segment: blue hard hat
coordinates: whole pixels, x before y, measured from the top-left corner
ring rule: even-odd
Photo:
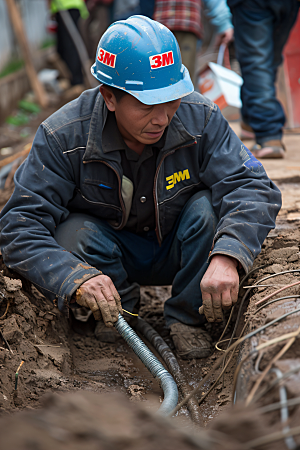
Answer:
[[[127,20],[114,22],[106,31],[101,38],[97,48],[96,61],[91,68],[91,72],[96,79],[102,83],[125,91],[135,97],[143,103],[149,105],[163,103],[175,100],[190,94],[194,89],[188,70],[182,63],[180,51],[176,38],[168,28],[161,24],[144,16],[138,15],[129,17]]]

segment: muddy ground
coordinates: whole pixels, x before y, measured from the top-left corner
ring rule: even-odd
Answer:
[[[90,418],[85,401],[91,404],[91,410],[101,416],[100,404],[112,410],[128,408],[129,417],[141,416],[154,427],[152,433],[161,438],[152,440],[153,447],[146,447],[138,438],[138,444],[129,439],[120,444],[120,437],[130,425],[128,420],[120,425],[120,433],[114,440],[106,435],[103,426],[101,435],[108,446],[98,447],[100,432],[96,436],[93,431],[97,424],[91,420],[90,434],[86,435],[91,448],[162,448],[169,448],[162,436],[166,433],[175,450],[175,442],[183,442],[178,448],[203,448],[171,432],[169,423],[159,428],[153,412],[159,408],[163,394],[160,387],[120,336],[115,344],[102,344],[96,339],[91,330],[84,335],[79,334],[72,329],[69,319],[65,317],[29,283],[10,271],[1,262],[0,269],[0,327],[11,350],[0,337],[0,417],[0,432],[10,427],[20,427],[24,420],[30,431],[40,413],[32,412],[29,416],[10,414],[21,410],[36,409],[46,402],[41,418],[48,423],[48,431],[57,426],[53,417],[62,410],[71,415],[71,430],[66,424],[61,427],[69,438],[62,438],[60,442],[68,442],[60,448],[77,448],[74,443],[78,437],[73,429],[81,413],[89,423]],[[259,345],[275,337],[297,330],[300,313],[296,313],[248,340],[235,355],[223,378],[200,406],[204,426],[230,434],[222,445],[208,443],[206,448],[242,448],[238,444],[281,429],[279,410],[260,416],[245,407],[245,401],[249,401],[250,407],[260,407],[279,401],[279,389],[274,389],[262,395],[267,386],[274,382],[275,372],[270,373],[260,381],[263,372],[287,342],[278,343],[263,350],[259,355],[255,353],[242,364],[237,381],[236,400],[244,405],[239,411],[231,408],[236,365]],[[299,185],[294,173],[296,167],[295,158],[283,172],[271,163],[269,172],[274,172],[284,196],[284,206],[278,219],[277,228],[270,233],[254,266],[268,265],[254,272],[245,284],[252,285],[264,276],[287,270],[298,270],[300,261],[299,242],[298,210],[300,203]],[[284,285],[300,280],[298,272],[279,276],[265,282],[274,286],[253,289],[243,308],[237,334],[241,331],[246,320],[250,317],[250,323],[246,329],[247,333],[296,308],[300,308],[300,299],[294,298],[272,304],[251,317],[256,310],[255,302]],[[163,320],[163,303],[169,296],[170,286],[162,287],[142,287],[140,315],[158,331],[173,350],[173,344]],[[203,379],[222,352],[216,350],[208,359],[187,361],[178,360],[191,388]],[[273,367],[285,372],[296,366],[300,353],[299,341],[297,339]],[[299,379],[296,371],[285,383],[287,398],[299,397]],[[51,110],[35,118],[30,125],[30,134],[25,141],[10,142],[16,152],[32,138],[37,126]],[[215,342],[219,340],[226,322],[222,323],[208,326]],[[185,429],[190,427],[189,411],[184,407],[178,412],[178,418]],[[197,394],[198,400],[211,387],[218,373],[214,373]],[[0,210],[11,196],[12,184],[0,194]],[[290,427],[296,426],[300,408],[296,406],[290,411]],[[1,125],[2,136],[17,135],[20,130]],[[300,288],[296,285],[280,295],[300,295]],[[223,339],[230,338],[236,318],[236,312],[231,323]],[[256,448],[285,448],[282,441]],[[63,398],[52,398],[53,393],[64,393],[70,391],[75,395]],[[15,372],[23,360],[19,373],[17,391],[15,387]],[[7,448],[16,448],[19,442],[7,440]],[[257,387],[253,401],[249,397],[256,382]],[[23,448],[49,448],[42,445],[28,446]],[[79,406],[72,417],[71,411],[76,402]],[[111,393],[124,394],[117,401]],[[103,423],[110,423],[108,414],[106,422],[104,413]],[[292,179],[288,167],[292,167]],[[241,289],[240,298],[245,290]],[[131,402],[126,403],[124,396]]]

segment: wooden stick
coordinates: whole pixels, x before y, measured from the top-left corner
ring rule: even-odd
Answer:
[[[32,144],[33,143],[28,143],[30,144],[25,145],[24,149],[8,157],[1,160],[0,161],[0,168],[4,167],[9,164],[13,162],[17,159],[24,156],[25,157],[29,154]]]
[[[26,35],[24,29],[22,19],[18,8],[14,0],[6,0],[7,9],[13,26],[14,31],[20,47],[25,63],[26,70],[28,75],[31,86],[37,98],[37,100],[41,107],[44,108],[48,105],[48,101],[46,93],[42,85],[37,76],[32,60]]]

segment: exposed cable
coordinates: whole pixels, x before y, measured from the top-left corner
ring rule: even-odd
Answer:
[[[158,411],[158,413],[164,416],[168,415],[174,408],[178,400],[178,391],[177,386],[173,378],[158,359],[153,354],[129,325],[123,317],[119,313],[118,320],[114,325],[117,330],[127,343],[133,350],[137,356],[138,356],[154,377],[159,379],[162,388],[164,392],[164,399]]]
[[[284,318],[290,315],[295,313],[300,312],[300,308],[298,308],[285,314],[277,318],[261,327],[240,338],[225,351],[223,355],[216,362],[213,366],[209,373],[201,380],[197,386],[188,396],[183,399],[171,413],[171,415],[175,414],[193,395],[195,395],[221,364],[228,353],[233,350],[240,344],[246,340],[250,338],[259,332],[278,322]]]
[[[5,338],[0,328],[0,335],[5,344],[7,348],[10,352],[11,353],[13,354],[13,351],[12,351],[10,346],[6,339]]]
[[[246,299],[250,291],[250,289],[248,289],[248,290],[244,295],[240,303],[237,318],[235,322],[234,328],[228,343],[227,348],[228,349],[232,343],[235,336],[236,331],[240,318],[244,302]],[[264,264],[266,265],[259,266],[249,271],[242,279],[239,285],[239,292],[242,287],[244,282],[248,279],[249,276],[255,272],[260,269],[262,269],[268,266],[268,264]],[[236,305],[233,305],[231,312],[224,330],[221,336],[218,341],[215,345],[215,348],[218,349],[218,346],[222,340],[229,325]],[[226,358],[224,358],[223,363],[223,369],[224,369],[226,362]],[[224,384],[224,377],[223,379],[223,386]]]
[[[283,432],[286,433],[290,431],[290,428],[287,422],[289,418],[289,413],[288,409],[284,404],[287,400],[287,394],[285,386],[284,385],[279,387],[279,391],[281,407],[281,421],[283,425]],[[290,436],[285,438],[285,443],[289,450],[296,450],[297,446],[297,444],[294,439],[293,436]],[[283,374],[282,373],[278,368],[273,368],[272,371],[274,371],[278,379],[281,379]]]
[[[279,321],[288,316],[296,312],[300,312],[300,308],[296,308],[298,309],[288,312],[281,316],[266,324],[259,328],[254,330],[242,338],[240,338],[237,342],[241,341],[242,342],[247,339],[252,337],[259,332],[263,331],[264,330],[275,323],[279,322]],[[259,349],[259,347],[256,347],[258,348],[254,350],[247,355],[238,365],[234,375],[233,388],[233,398],[235,397],[235,393],[238,375],[244,362],[251,356],[256,353]]]
[[[248,450],[268,444],[279,440],[284,439],[290,436],[294,436],[300,434],[300,426],[292,428],[287,432],[276,432],[266,435],[247,442],[248,443],[243,443],[244,447]]]
[[[7,303],[5,312],[4,313],[0,318],[0,320],[2,320],[6,317],[10,304],[10,303],[9,299],[6,299]]]
[[[300,397],[296,397],[296,398],[291,399],[284,402],[276,402],[262,407],[257,410],[257,414],[263,414],[274,411],[281,408],[282,407],[291,407],[295,406],[300,405]]]
[[[252,318],[260,311],[271,304],[275,303],[281,300],[292,298],[300,298],[300,295],[293,295],[289,296],[286,296],[275,299],[263,305],[251,314],[247,320],[240,335],[240,337],[242,336],[247,326]]]
[[[169,347],[163,339],[149,323],[139,317],[135,326],[136,329],[152,344],[164,361],[167,367],[174,379],[183,397],[187,395],[191,391],[191,387],[187,382],[179,364],[175,356]],[[199,425],[203,426],[203,422],[200,411],[197,399],[192,398],[187,402],[187,407],[191,415],[193,422]]]
[[[280,359],[292,345],[293,344],[300,333],[300,326],[297,331],[298,332],[293,333],[293,335],[285,345],[271,360],[255,383],[246,400],[246,406],[248,406],[251,402],[254,396],[262,382],[274,363]]]
[[[274,380],[266,387],[260,392],[257,395],[253,400],[253,403],[257,403],[264,395],[272,389],[278,384],[282,381],[289,377],[291,375],[300,371],[300,366],[296,366],[298,367],[292,369],[287,372],[285,372],[280,380],[276,379]]]
[[[265,301],[271,298],[282,291],[294,286],[300,284],[300,280],[296,282],[285,286],[279,289],[271,294],[268,295],[262,299],[255,303],[255,306],[257,306],[264,302]]]

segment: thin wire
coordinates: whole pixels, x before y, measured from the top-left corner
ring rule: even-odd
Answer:
[[[283,377],[279,380],[277,379],[272,382],[264,389],[259,393],[257,395],[253,400],[253,403],[255,403],[259,400],[268,392],[274,387],[278,384],[283,380],[287,378],[297,372],[300,371],[300,366],[295,367],[297,368],[292,369],[287,372],[284,373]]]
[[[287,392],[285,387],[284,385],[279,387],[279,391],[281,406],[281,421],[283,426],[283,430],[281,430],[285,433],[291,430],[287,422],[289,418],[289,413],[288,409],[284,404],[287,400]],[[294,450],[297,448],[297,444],[294,439],[293,436],[290,436],[285,438],[285,443],[289,450]],[[278,379],[281,379],[283,374],[282,373],[278,368],[273,368],[272,370],[276,375]]]
[[[248,406],[251,402],[252,401],[254,396],[262,382],[270,370],[273,364],[281,358],[293,344],[300,333],[300,326],[297,331],[294,334],[284,346],[271,360],[255,383],[246,400],[246,406]]]
[[[300,404],[300,397],[297,397],[292,399],[285,401],[287,402],[278,402],[262,407],[257,410],[257,414],[263,414],[274,411],[281,408],[282,406],[285,407],[291,407],[296,406]]]
[[[288,316],[296,312],[300,312],[300,308],[296,308],[298,309],[289,312],[279,317],[259,328],[255,330],[254,330],[242,338],[240,338],[238,342],[242,342],[247,339],[252,337],[259,332],[263,331],[264,330],[275,323],[279,322],[279,321]],[[249,357],[257,352],[257,349],[255,349],[246,356],[238,365],[234,375],[233,388],[232,398],[234,399],[235,395],[237,380],[240,371],[243,364],[248,358]]]
[[[243,289],[253,288],[262,287],[269,287],[282,286],[286,286],[283,284],[270,284],[260,285],[262,284],[256,285],[257,284],[249,286],[244,286]]]
[[[223,339],[225,340],[221,340],[217,342],[219,343],[215,344],[215,347],[218,351],[225,352],[225,350],[221,348],[219,348],[219,345],[230,340],[231,339]],[[236,337],[234,338],[233,339],[237,340],[235,339],[239,339]]]
[[[6,299],[7,303],[5,312],[4,313],[0,318],[0,320],[2,320],[6,317],[10,304],[10,303],[9,299]]]
[[[258,438],[247,442],[242,444],[248,449],[246,450],[251,450],[251,449],[283,439],[290,436],[294,436],[300,434],[300,426],[292,428],[287,432],[275,432]]]
[[[260,352],[259,353],[255,363],[255,372],[259,374],[260,373],[262,373],[259,368],[262,358],[264,354],[264,352],[262,351]]]
[[[13,354],[13,351],[12,351],[10,346],[3,334],[0,328],[0,335],[5,344],[7,348],[10,352],[11,353]]]
[[[251,274],[260,269],[267,267],[270,264],[266,264],[255,268],[251,270],[244,276],[239,285],[239,290],[242,288],[243,284]],[[224,330],[217,343],[215,344],[218,345],[223,338],[228,327],[230,323],[234,310],[236,305],[233,305],[226,325]],[[232,335],[233,338],[235,333],[236,329],[234,329]],[[228,347],[231,345],[232,341],[231,341],[228,346]],[[241,308],[242,305],[238,307],[241,309]],[[238,321],[239,320],[236,320],[236,324]]]
[[[132,313],[128,311],[123,308],[122,308],[124,312],[125,312],[130,315],[137,317],[140,315],[138,314]]]
[[[247,296],[250,291],[250,288],[244,295],[239,306],[239,308],[237,318],[230,338],[227,347],[227,349],[231,346],[235,335],[236,331],[240,318],[243,305],[245,300],[246,300]],[[248,278],[250,275],[260,269],[262,269],[268,266],[270,264],[264,264],[266,265],[259,266],[249,271],[242,279],[239,285],[239,290],[242,288],[243,284]],[[223,338],[231,320],[235,308],[235,304],[231,310],[231,312],[224,331],[223,332],[219,340],[216,344],[215,347],[216,347],[216,349],[220,342]],[[224,369],[226,362],[226,358],[224,357],[223,366]],[[224,377],[223,379],[223,388],[224,386]]]
[[[268,295],[262,299],[255,303],[255,306],[257,306],[264,302],[265,301],[271,298],[277,294],[289,288],[300,284],[300,280],[296,282],[285,286],[279,289],[271,294]]]
[[[242,336],[247,326],[252,318],[260,311],[271,304],[275,303],[281,300],[292,298],[300,298],[300,295],[293,295],[289,296],[286,296],[275,299],[270,301],[263,305],[250,315],[250,316],[247,320],[240,335],[240,337]]]
[[[300,269],[293,269],[291,270],[290,270],[279,272],[275,274],[269,275],[259,280],[256,284],[260,283],[266,280],[283,274],[290,273],[300,272]]]
[[[223,367],[220,373],[215,381],[209,390],[201,397],[199,401],[199,406],[204,400],[210,393],[215,387],[220,379],[222,377],[231,361],[232,357],[233,358],[234,353],[233,351],[225,365]]]
[[[279,317],[259,328],[240,338],[226,350],[222,356],[215,363],[210,371],[198,384],[190,393],[189,395],[184,398],[170,414],[171,415],[175,414],[191,397],[195,395],[221,364],[228,353],[236,348],[240,344],[246,340],[250,338],[259,332],[260,332],[277,322],[290,315],[295,313],[300,312],[300,308],[298,308],[285,314]]]

